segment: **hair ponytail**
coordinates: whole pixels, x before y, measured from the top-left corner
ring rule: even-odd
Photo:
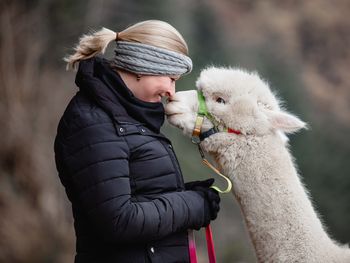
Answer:
[[[102,28],[101,30],[94,32],[90,34],[83,35],[79,40],[79,44],[74,47],[75,53],[71,55],[65,57],[64,59],[67,63],[66,69],[76,69],[76,63],[82,60],[84,60],[92,57],[99,53],[104,53],[107,47],[110,42],[116,39],[116,33],[111,30],[106,28]]]
[[[188,48],[186,42],[178,31],[172,26],[166,22],[157,20],[149,20],[137,23],[123,30],[120,30],[118,34],[110,29],[104,28],[98,31],[83,36],[79,39],[79,43],[74,47],[75,53],[67,56],[63,60],[67,62],[67,70],[76,68],[77,62],[93,57],[99,53],[104,53],[106,48],[110,42],[115,41],[113,40],[145,44],[177,52],[186,56],[188,55]]]

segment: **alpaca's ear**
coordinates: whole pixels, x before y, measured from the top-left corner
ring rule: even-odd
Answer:
[[[293,115],[289,113],[281,111],[270,111],[270,110],[265,112],[273,128],[280,130],[287,133],[291,133],[296,132],[301,129],[303,128],[307,128],[307,127],[306,123],[300,120],[300,119]]]

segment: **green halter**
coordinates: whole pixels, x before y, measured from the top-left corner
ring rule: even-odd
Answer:
[[[205,98],[202,91],[197,91],[197,93],[199,105],[197,114],[199,114],[204,115],[204,116],[208,114],[207,107],[206,108]]]
[[[209,113],[206,105],[205,98],[202,91],[197,91],[197,93],[199,105],[197,114],[200,115],[207,117],[213,124],[215,126],[219,125],[218,124],[218,123],[213,116]]]
[[[202,92],[202,91],[197,90],[198,102],[198,107],[197,116],[194,129],[192,135],[191,140],[194,144],[198,144],[202,141],[201,136],[201,128],[203,124],[205,116],[214,126],[214,129],[217,130],[218,123],[212,115],[208,112],[205,100],[205,98]]]

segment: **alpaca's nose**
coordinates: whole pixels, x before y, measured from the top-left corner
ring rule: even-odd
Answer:
[[[197,98],[197,92],[194,90],[188,90],[186,91],[182,91],[174,92],[169,98],[169,102],[172,101],[182,101],[187,103],[192,102],[192,98],[195,102]]]

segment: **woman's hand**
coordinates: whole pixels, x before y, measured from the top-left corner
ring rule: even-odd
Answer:
[[[205,226],[209,225],[210,221],[216,219],[218,213],[220,209],[219,202],[220,204],[220,197],[218,192],[214,189],[210,188],[210,186],[214,183],[214,179],[211,179],[213,178],[202,181],[195,181],[187,183],[185,185],[186,190],[194,191],[196,192],[203,197],[204,201],[204,222],[203,226]]]
[[[209,179],[201,181],[193,181],[185,183],[185,190],[194,190],[192,189],[198,186],[205,187],[209,187],[213,184],[215,180],[212,178]]]

